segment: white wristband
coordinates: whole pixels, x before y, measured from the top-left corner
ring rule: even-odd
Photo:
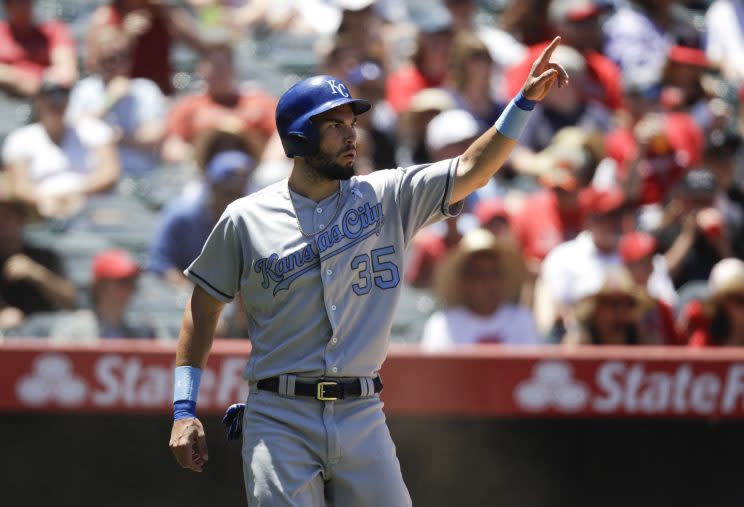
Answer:
[[[197,399],[202,371],[200,368],[189,366],[180,366],[175,368],[174,375],[175,376],[173,401],[189,400],[195,403]]]

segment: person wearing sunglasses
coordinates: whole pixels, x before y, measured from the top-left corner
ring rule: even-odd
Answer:
[[[668,323],[659,312],[659,307],[656,301],[648,295],[647,291],[636,283],[625,268],[619,266],[606,271],[602,277],[586,278],[577,290],[582,295],[573,306],[565,320],[566,332],[561,342],[568,345],[660,345],[677,343],[676,334],[667,332]]]

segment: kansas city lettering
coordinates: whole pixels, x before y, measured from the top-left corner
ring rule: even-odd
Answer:
[[[275,253],[260,259],[254,263],[254,271],[262,275],[262,287],[268,289],[273,281],[276,285],[274,293],[287,288],[295,279],[319,265],[321,260],[335,255],[361,241],[372,234],[379,234],[382,226],[384,216],[381,202],[374,205],[365,202],[364,206],[347,210],[342,217],[339,223],[314,236],[313,243],[307,244],[302,248],[283,257]],[[329,249],[347,240],[345,244],[332,251]]]

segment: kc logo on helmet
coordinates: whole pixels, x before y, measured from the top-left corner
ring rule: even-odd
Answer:
[[[334,80],[328,80],[327,83],[331,88],[333,94],[339,93],[341,95],[346,98],[348,98],[349,94],[344,84],[343,83],[339,83]]]

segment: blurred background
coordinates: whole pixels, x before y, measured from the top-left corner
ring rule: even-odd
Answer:
[[[511,158],[486,186],[467,199],[464,214],[422,230],[410,245],[402,299],[393,324],[388,391],[406,391],[404,397],[388,401],[405,476],[418,505],[743,505],[744,493],[727,480],[744,448],[739,420],[744,420],[738,380],[744,334],[744,175],[741,146],[744,129],[744,1],[493,0],[1,0],[0,33],[0,360],[7,372],[0,391],[1,426],[18,438],[12,454],[19,463],[11,505],[41,505],[37,463],[54,457],[43,478],[83,461],[96,486],[83,495],[73,466],[53,482],[65,484],[62,505],[167,505],[169,488],[187,487],[166,453],[168,396],[147,388],[107,404],[87,388],[106,385],[104,360],[114,353],[138,363],[140,380],[146,364],[168,365],[192,284],[183,275],[228,203],[286,177],[291,167],[275,131],[274,108],[283,91],[305,76],[326,72],[345,80],[353,95],[372,101],[372,112],[359,118],[358,174],[455,157],[492,124],[522,85],[533,60],[556,34],[564,40],[552,57],[570,72],[571,86],[553,90],[535,110]],[[179,505],[203,504],[218,489],[241,501],[238,450],[221,445],[226,459],[206,474],[205,484],[179,497]],[[164,486],[127,483],[119,500],[104,500],[99,462],[139,470],[138,480],[156,480],[133,451],[145,447],[148,462],[169,465]],[[408,411],[432,385],[410,378],[442,366],[431,358],[452,358],[444,367],[453,377],[431,376],[428,380],[487,392],[463,405],[432,402]],[[232,341],[218,361],[248,354],[247,322],[238,300],[223,312],[217,335]],[[76,437],[120,439],[113,457]],[[420,469],[433,441],[446,442],[449,454]],[[597,446],[606,446],[611,465],[598,466]],[[219,441],[216,415],[221,397],[208,408]],[[484,438],[492,443],[483,452],[472,451]],[[62,440],[73,446],[46,456]],[[118,413],[84,417],[83,411]],[[594,416],[614,420],[593,425]]]

